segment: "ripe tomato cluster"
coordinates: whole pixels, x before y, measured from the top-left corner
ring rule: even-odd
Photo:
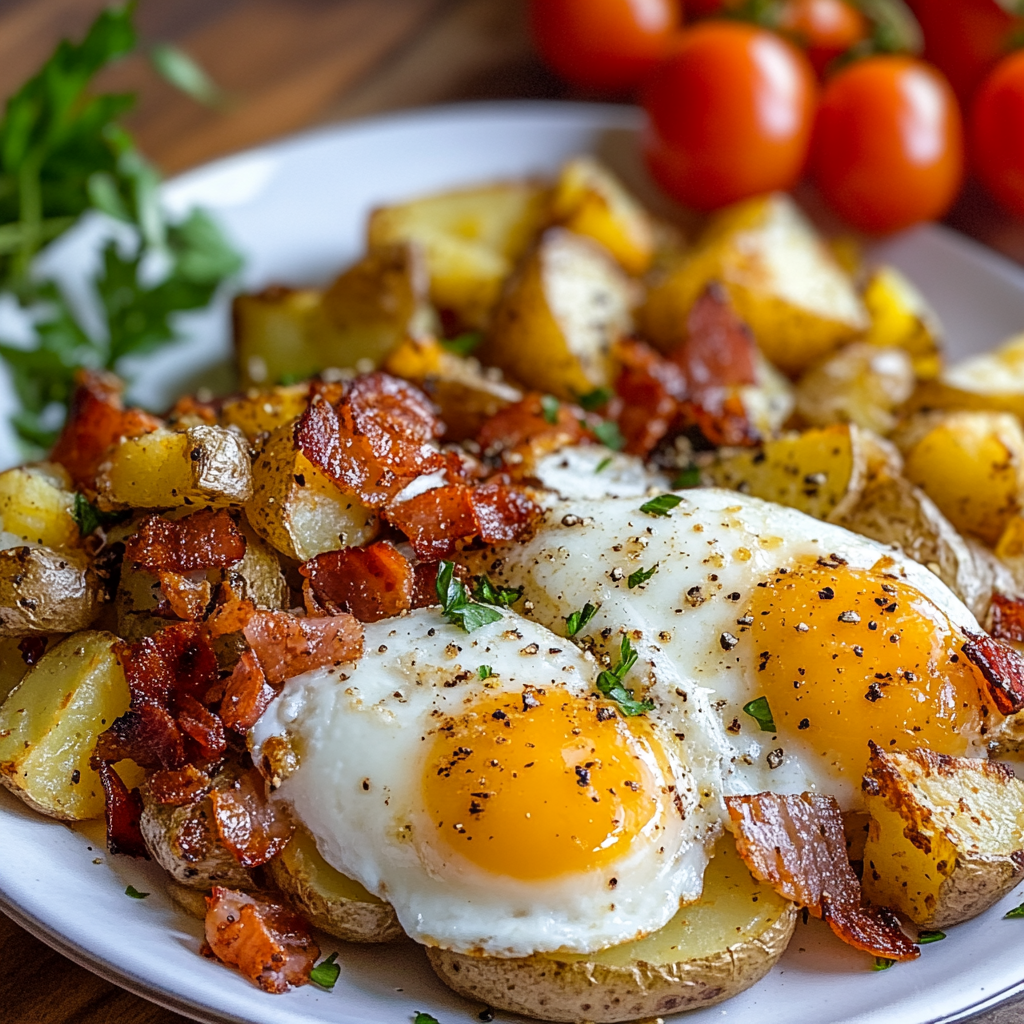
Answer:
[[[965,137],[973,173],[1008,210],[1024,218],[1024,53],[1009,53],[1015,42],[1024,43],[1024,19],[1011,13],[1016,0],[803,0],[686,0],[685,23],[682,0],[531,0],[532,26],[540,53],[559,74],[584,89],[611,92],[636,89],[649,118],[644,150],[651,173],[668,193],[684,204],[705,211],[762,192],[791,188],[807,174],[831,208],[855,228],[884,234],[944,214],[958,195],[965,173]]]

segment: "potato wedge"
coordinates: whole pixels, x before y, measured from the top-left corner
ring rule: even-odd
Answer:
[[[246,443],[237,432],[222,427],[201,425],[179,432],[161,429],[139,437],[124,439],[110,451],[97,476],[98,503],[102,509],[133,508],[167,508],[183,506],[223,506],[247,502],[253,495],[251,461]]]
[[[462,996],[495,1008],[551,1021],[578,1022],[621,1022],[713,1005],[741,992],[760,980],[781,956],[792,937],[798,915],[797,907],[754,879],[740,859],[731,840],[724,840],[706,872],[703,895],[697,903],[683,907],[663,929],[639,940],[591,954],[548,954],[516,959],[467,956],[428,946],[428,960],[440,978]]]
[[[650,291],[639,316],[642,329],[653,342],[667,352],[681,341],[691,306],[713,281],[722,282],[738,314],[748,323],[765,357],[785,373],[795,376],[839,346],[863,332],[870,323],[854,285],[791,198],[780,193],[735,204],[714,216],[689,258]]]
[[[246,505],[246,516],[251,527],[272,546],[290,558],[305,561],[323,552],[367,543],[377,534],[379,518],[353,495],[343,492],[295,448],[292,424],[287,424],[270,433],[253,464],[253,498]]]
[[[81,540],[79,528],[74,516],[75,500],[74,486],[68,473],[62,466],[54,463],[36,463],[8,470],[0,474],[0,530],[14,535],[29,543],[59,549],[75,546]]]
[[[74,632],[88,628],[100,614],[103,598],[99,580],[84,554],[78,551],[57,551],[47,547],[18,546],[0,550],[0,636],[26,636]]]
[[[903,274],[894,267],[884,265],[875,269],[865,284],[862,299],[872,322],[863,340],[873,345],[904,350],[911,359],[914,373],[919,380],[931,380],[938,376],[942,368],[942,326],[937,315],[924,297]]]
[[[307,382],[264,389],[251,388],[243,395],[227,399],[223,404],[220,421],[223,426],[237,428],[251,441],[263,434],[295,420],[304,410],[308,401],[309,387]]]
[[[0,705],[22,680],[29,670],[19,646],[24,638],[12,637],[0,638]]]
[[[234,350],[242,387],[264,387],[276,385],[289,376],[308,377],[322,369],[319,339],[326,329],[321,305],[322,293],[313,289],[298,290],[275,286],[256,294],[236,295],[232,308]]]
[[[1010,521],[1024,506],[1024,431],[1016,418],[1007,413],[968,412],[919,414],[901,427],[892,437],[904,456],[904,476],[923,489],[959,531],[978,538],[991,547],[997,543]]]
[[[531,182],[509,182],[486,187],[437,194],[398,205],[381,208],[371,214],[368,225],[368,244],[371,251],[401,243],[416,243],[425,255],[429,278],[430,299],[437,308],[452,314],[465,328],[485,328],[507,277],[538,232],[546,215],[547,189]]]
[[[125,676],[112,648],[119,638],[106,632],[88,631],[68,637],[45,654],[0,707],[0,782],[31,806],[49,816],[67,820],[81,820],[102,816],[106,802],[98,776],[88,763],[100,733],[129,708],[130,695]]]
[[[495,313],[492,329],[477,354],[483,363],[498,366],[513,380],[569,401],[610,382],[611,367],[608,353],[613,342],[630,331],[634,286],[600,245],[559,227],[547,231],[511,280]]]
[[[924,928],[940,928],[973,918],[1006,894],[1024,877],[1024,786],[1006,766],[983,760],[943,756],[924,749],[886,752],[874,746],[864,785],[867,809],[872,818],[864,853],[864,890],[870,900],[896,909]]]
[[[267,865],[272,881],[288,898],[296,910],[317,928],[346,941],[368,943],[389,942],[404,934],[392,907],[367,891],[363,886],[332,868],[321,856],[311,835],[300,827],[282,853]]]

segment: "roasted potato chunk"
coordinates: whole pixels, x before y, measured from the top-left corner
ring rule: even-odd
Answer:
[[[864,337],[865,342],[877,346],[903,349],[911,359],[914,373],[919,380],[934,379],[942,370],[942,328],[938,316],[921,294],[901,272],[890,266],[881,266],[872,273],[863,289],[863,301],[871,320],[870,327]]]
[[[749,325],[764,355],[777,367],[793,377],[842,344],[853,339],[868,327],[869,319],[852,282],[789,196],[778,194],[742,202],[717,213],[688,258],[650,291],[640,315],[641,327],[653,342],[667,352],[683,340],[688,313],[710,283],[717,281],[724,286],[737,313]]]
[[[47,547],[17,546],[0,551],[0,636],[28,636],[74,632],[85,629],[93,623],[100,612],[103,598],[99,580],[83,553],[76,551],[56,551]]]
[[[547,189],[529,182],[513,182],[434,195],[374,211],[368,222],[368,244],[371,251],[397,244],[415,243],[425,253],[431,302],[439,309],[452,313],[463,326],[476,329],[486,326],[505,280],[540,228],[546,213]]]
[[[183,506],[223,506],[246,503],[253,495],[251,460],[245,442],[236,432],[222,427],[201,425],[179,432],[161,429],[139,437],[124,439],[110,451],[97,476],[98,502],[102,509],[133,508],[167,508]]]
[[[251,440],[295,420],[304,410],[308,401],[309,385],[305,382],[262,390],[253,388],[247,391],[244,395],[228,399],[224,402],[220,419],[223,426],[237,428]]]
[[[602,247],[587,239],[560,228],[550,228],[510,282],[496,311],[492,329],[477,353],[482,362],[499,367],[513,380],[570,401],[610,382],[611,368],[609,354],[612,343],[630,331],[634,286]]]
[[[1024,786],[1006,766],[984,760],[944,756],[927,750],[887,751],[874,747],[863,785],[871,821],[864,853],[864,889],[869,899],[900,911],[924,928],[941,928],[975,917],[1011,890],[1024,876]]]
[[[590,954],[540,954],[528,958],[504,959],[460,954],[428,946],[427,957],[442,980],[462,996],[494,1008],[551,1021],[578,1022],[621,1022],[713,1005],[750,987],[765,975],[784,952],[793,933],[798,913],[795,905],[776,894],[771,887],[755,881],[739,857],[731,840],[725,840],[706,871],[703,894],[697,903],[683,907],[664,928],[639,940]]]
[[[106,800],[98,777],[89,762],[98,737],[116,718],[128,710],[130,695],[124,673],[112,649],[118,638],[107,632],[89,631],[70,636],[47,652],[0,707],[0,782],[34,808],[50,816],[67,820],[81,820],[101,816]]]
[[[923,489],[958,531],[978,538],[991,547],[996,544],[1010,521],[1024,506],[1024,433],[1018,420],[1008,413],[972,412],[920,414],[908,422],[892,437],[904,456],[904,476]]]
[[[232,309],[234,349],[242,387],[264,387],[278,384],[290,376],[309,377],[325,368],[321,362],[320,339],[327,329],[321,304],[322,293],[312,289],[298,290],[276,286],[255,294],[236,295]]]
[[[271,433],[253,463],[253,497],[246,505],[246,516],[253,529],[277,550],[298,561],[305,561],[323,552],[368,543],[377,534],[379,523],[377,516],[353,495],[342,491],[294,447],[293,424],[287,424]]]
[[[69,473],[61,466],[54,463],[38,463],[8,470],[0,474],[0,531],[12,534],[27,542],[57,549],[69,548],[80,541],[80,532],[74,516],[75,500],[74,488]]]

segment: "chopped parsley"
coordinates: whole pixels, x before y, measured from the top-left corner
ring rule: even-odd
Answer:
[[[928,944],[940,941],[946,938],[946,933],[940,930],[927,930],[919,932],[917,939],[917,944]]]
[[[311,981],[325,989],[332,990],[340,975],[340,967],[336,962],[338,954],[336,952],[331,954],[324,960],[311,969],[309,977]]]
[[[222,90],[190,56],[178,48],[168,44],[162,43],[154,46],[150,53],[150,61],[164,79],[197,102],[210,107],[220,107],[225,105],[226,97]]]
[[[483,339],[482,332],[464,332],[451,339],[445,339],[441,341],[442,347],[449,352],[459,356],[466,357],[480,345]]]
[[[764,695],[749,702],[743,706],[743,711],[757,722],[761,731],[776,733],[776,727],[769,703]]]
[[[71,514],[83,537],[89,536],[99,527],[107,527],[122,520],[128,516],[131,512],[102,513],[81,493],[75,493]]]
[[[636,662],[639,655],[634,651],[628,636],[623,636],[620,648],[620,661],[614,668],[602,671],[597,678],[596,684],[599,691],[617,703],[625,717],[636,717],[654,709],[654,703],[649,700],[639,701],[635,699],[633,691],[624,686],[623,680]]]
[[[621,433],[617,423],[612,420],[604,420],[592,429],[598,440],[607,447],[618,452],[625,446],[625,439]]]
[[[501,607],[510,607],[523,596],[523,587],[515,588],[495,587],[486,575],[477,577],[477,586],[473,595],[477,601]]]
[[[594,411],[606,405],[613,395],[608,387],[599,387],[590,392],[579,396],[578,402],[583,409],[589,411]]]
[[[1004,919],[1024,918],[1024,904],[1021,905],[1011,910],[1004,915]]]
[[[279,386],[286,387],[304,382],[316,375],[316,371],[304,372],[287,372],[280,375],[277,382]]]
[[[131,885],[128,885],[125,890],[125,894],[131,898],[140,900],[146,898],[151,894],[148,892],[141,892]]]
[[[598,474],[604,471],[613,461],[613,456],[607,456],[600,461],[595,469],[595,474]]]
[[[681,471],[673,482],[674,489],[681,489],[695,487],[699,485],[701,481],[701,475],[699,467],[695,464],[691,464]]]
[[[597,609],[593,604],[587,602],[581,610],[574,611],[566,619],[567,626],[566,633],[568,637],[573,637],[592,619]]]
[[[676,495],[666,493],[658,496],[646,502],[640,507],[640,511],[650,515],[666,517],[670,514],[670,511],[681,503],[683,499]]]
[[[658,570],[658,565],[657,563],[648,570],[642,569],[636,571],[629,576],[627,580],[628,588],[633,589],[648,581]]]
[[[896,961],[887,957],[875,956],[872,969],[875,971],[883,971],[893,967]]]
[[[485,680],[489,678],[493,675],[492,667],[488,665],[482,665],[477,669],[480,680]]]
[[[416,1012],[414,1019],[413,1024],[441,1024],[436,1018],[429,1014],[422,1012]]]
[[[467,594],[465,586],[454,575],[455,564],[449,561],[440,561],[435,589],[442,608],[442,613],[449,622],[462,628],[469,633],[487,624],[497,621],[502,617],[500,613],[488,605],[471,602]]]
[[[543,416],[546,422],[550,424],[556,424],[558,420],[561,402],[552,395],[543,395],[540,400]]]

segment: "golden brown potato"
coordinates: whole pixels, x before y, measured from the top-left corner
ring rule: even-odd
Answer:
[[[875,346],[900,348],[910,356],[915,375],[921,380],[930,380],[938,376],[942,368],[942,327],[937,315],[921,294],[901,272],[890,266],[880,266],[871,274],[863,291],[863,301],[872,322],[863,340]]]
[[[36,463],[8,470],[0,474],[0,531],[12,534],[27,542],[57,549],[62,549],[77,545],[80,540],[80,531],[74,516],[75,500],[74,486],[68,473],[62,466],[54,463]]]
[[[924,928],[941,928],[975,917],[1011,890],[1024,876],[1024,786],[1006,766],[979,759],[950,757],[922,749],[887,752],[874,747],[864,785],[867,807],[872,819],[864,852],[864,891],[870,900],[900,911]]]
[[[501,368],[512,380],[570,401],[610,382],[609,352],[613,342],[630,331],[634,286],[603,248],[588,239],[557,227],[546,231],[537,247],[525,260],[507,288],[496,311],[491,332],[476,353],[483,362]]]
[[[99,579],[81,551],[56,551],[47,547],[17,546],[0,551],[0,636],[28,636],[74,632],[88,628],[100,613],[103,599]]]
[[[776,194],[739,203],[716,214],[690,256],[650,291],[640,314],[641,327],[652,341],[667,352],[683,339],[689,310],[711,282],[722,282],[736,311],[750,327],[764,355],[777,367],[794,377],[840,345],[855,338],[868,327],[868,317],[853,284],[790,197]]]
[[[697,903],[683,907],[663,929],[639,940],[591,954],[546,954],[516,959],[469,956],[431,947],[426,950],[432,966],[444,982],[464,997],[494,1008],[551,1021],[578,1022],[615,1022],[636,1020],[714,1004],[735,995],[759,981],[781,957],[793,933],[798,914],[796,906],[755,880],[737,855],[732,840],[724,840],[706,872],[703,895]]]
[[[265,389],[250,389],[243,395],[225,400],[219,420],[223,426],[237,428],[251,440],[295,420],[304,410],[308,401],[309,387],[307,381],[296,384]]]
[[[311,289],[297,290],[276,286],[255,294],[243,294],[235,297],[232,310],[235,356],[242,387],[267,387],[282,383],[286,378],[308,378],[323,369],[319,340],[326,329],[321,305],[322,293]]]

